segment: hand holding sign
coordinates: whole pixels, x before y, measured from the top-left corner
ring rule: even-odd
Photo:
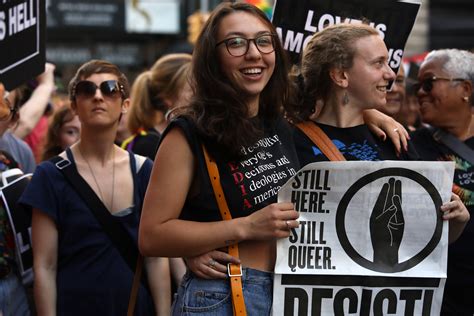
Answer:
[[[373,209],[370,219],[370,234],[374,252],[374,263],[392,266],[398,264],[398,253],[401,241],[403,236],[405,224],[401,204],[401,181],[390,178],[388,182],[384,184]]]
[[[294,209],[294,205],[291,203],[273,203],[263,208],[244,218],[247,223],[245,226],[246,231],[244,232],[245,238],[243,239],[260,240],[268,240],[280,238],[287,238],[290,234],[290,229],[299,227],[299,223],[297,220],[299,213]]]

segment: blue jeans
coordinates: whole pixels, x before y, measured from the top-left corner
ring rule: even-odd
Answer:
[[[12,273],[3,279],[0,280],[0,311],[2,316],[23,316],[30,315],[30,312],[27,298],[25,289],[21,282],[19,278],[16,274],[12,272]]]
[[[187,315],[194,315],[217,316],[233,315],[232,299],[229,279],[217,279],[211,280],[201,279],[195,276],[192,272],[188,271],[184,277],[173,302],[172,311],[172,316]],[[273,273],[247,268],[242,268],[242,274],[243,293],[248,316],[259,316],[270,315],[272,305],[273,289]]]

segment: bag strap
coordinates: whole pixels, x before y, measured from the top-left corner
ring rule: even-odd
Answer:
[[[76,191],[87,205],[103,228],[124,260],[132,271],[134,272],[134,276],[130,295],[128,311],[132,313],[126,315],[133,315],[134,309],[142,275],[143,256],[139,253],[135,244],[122,226],[113,217],[103,203],[97,196],[87,183],[78,173],[70,161],[59,156],[55,156],[50,160],[63,174],[68,182]],[[142,283],[146,286],[146,282]]]
[[[305,121],[297,124],[296,125],[321,151],[330,161],[346,161],[345,157],[342,154],[339,150],[324,132],[321,128],[314,123],[309,121]]]
[[[232,217],[226,201],[220,179],[219,171],[216,162],[212,159],[210,157],[205,146],[203,144],[202,147],[209,176],[216,200],[223,220],[231,220]],[[228,263],[228,274],[230,279],[231,285],[232,299],[234,315],[247,316],[243,294],[242,285],[242,268],[240,264]],[[228,246],[228,254],[238,259],[239,255],[238,244]]]
[[[144,261],[144,257],[140,254],[137,260],[136,269],[134,275],[129,301],[127,313],[127,316],[133,316],[137,299],[139,289],[140,285],[140,281],[142,276],[143,265]]]
[[[442,143],[465,160],[474,166],[474,150],[473,150],[463,142],[457,138],[453,135],[444,131],[444,130],[437,128],[428,128],[433,137],[438,143]]]
[[[125,261],[132,271],[136,271],[136,259],[139,253],[135,244],[125,230],[116,219],[115,219],[85,180],[81,177],[70,161],[58,156],[51,158],[51,160],[63,174],[68,182],[82,198],[114,244]]]

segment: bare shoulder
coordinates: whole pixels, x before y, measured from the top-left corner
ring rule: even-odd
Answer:
[[[178,159],[183,158],[188,158],[192,159],[193,155],[192,150],[183,130],[180,128],[172,128],[166,135],[162,141],[158,150],[157,159],[164,156],[169,157],[174,157]]]

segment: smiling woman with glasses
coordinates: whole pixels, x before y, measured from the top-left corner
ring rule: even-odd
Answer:
[[[423,128],[414,132],[411,138],[422,160],[439,161],[454,161],[456,166],[454,178],[453,191],[457,195],[454,199],[466,205],[470,214],[474,213],[474,122],[472,113],[474,96],[474,53],[456,49],[443,49],[430,52],[421,65],[418,76],[417,95],[423,122],[431,125],[431,128]],[[474,241],[474,223],[471,219],[457,241],[449,246],[448,253],[448,269],[441,315],[474,315],[474,309],[474,249],[472,245]]]
[[[253,42],[257,49],[263,54],[271,54],[274,50],[274,42],[275,34],[263,34],[253,38],[235,37],[231,37],[217,43],[216,47],[224,43],[230,55],[236,57],[240,57],[248,53],[250,43]]]

